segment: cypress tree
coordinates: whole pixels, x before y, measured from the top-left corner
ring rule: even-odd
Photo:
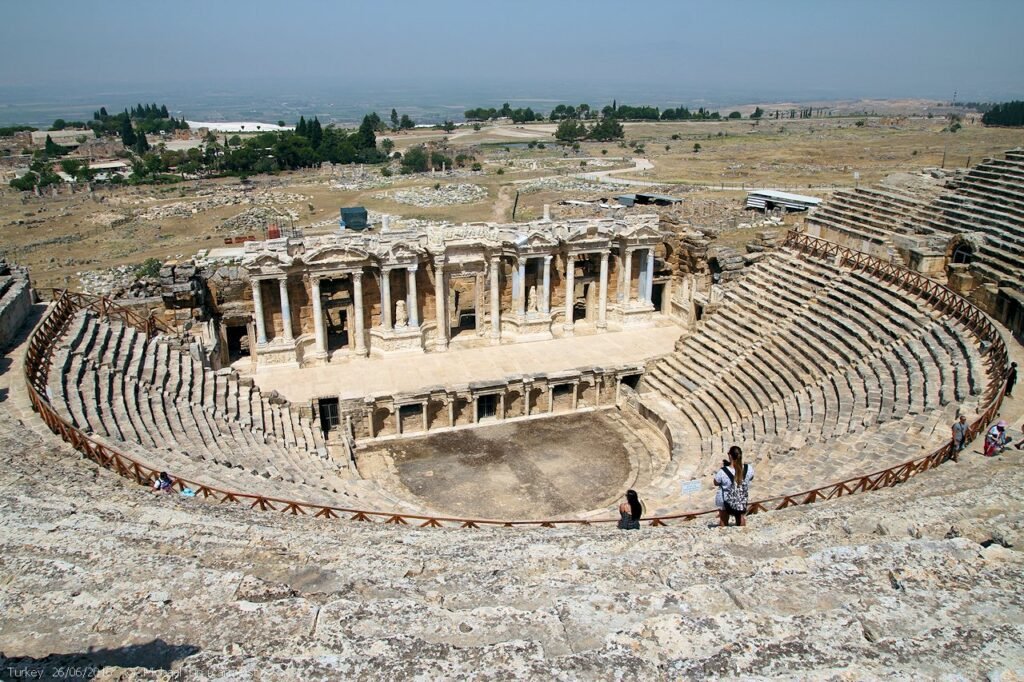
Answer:
[[[310,143],[314,150],[320,147],[323,137],[323,133],[321,125],[316,116],[309,126],[309,137]]]
[[[297,135],[304,137],[308,136],[307,124],[303,116],[300,116],[300,119],[295,131]]]
[[[131,120],[126,111],[126,114],[121,122],[120,136],[125,147],[132,147],[136,142],[136,136],[132,126]]]

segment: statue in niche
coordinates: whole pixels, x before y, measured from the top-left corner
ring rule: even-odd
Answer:
[[[527,305],[528,312],[537,312],[538,308],[536,286],[531,286],[529,290],[528,297],[528,307]]]
[[[404,300],[397,300],[395,307],[395,327],[406,327],[408,324],[408,317],[406,308],[406,304]]]

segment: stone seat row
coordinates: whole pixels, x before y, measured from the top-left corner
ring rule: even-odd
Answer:
[[[198,381],[203,374],[188,353],[173,347],[166,339],[147,340],[132,327],[100,321],[87,312],[74,317],[53,365],[48,385],[51,401],[67,420],[94,436],[158,469],[173,470],[177,475],[220,487],[308,501],[343,505],[360,500],[363,506],[393,508],[398,501],[374,484],[340,477],[332,464],[314,456],[294,443],[268,435],[240,418],[248,401],[235,399],[249,388],[226,374]],[[295,425],[294,413],[286,405],[253,400],[251,405],[262,405],[264,423],[286,432],[288,424]],[[419,509],[404,503],[405,512]],[[234,400],[220,400],[217,395],[227,395]]]
[[[267,439],[275,439],[287,446],[297,447],[316,454],[322,454],[322,437],[317,429],[312,428],[307,419],[300,418],[285,401],[272,401],[261,395],[259,390],[230,370],[210,371],[186,349],[178,349],[172,339],[165,338],[149,343],[133,328],[117,324],[111,325],[84,317],[72,334],[73,342],[81,344],[85,356],[97,359],[98,364],[125,374],[130,380],[139,381],[169,397],[173,401],[186,400],[207,410],[210,414],[241,423]]]
[[[827,287],[815,280],[795,275],[808,263],[782,257],[779,264],[761,262],[743,281],[743,287],[727,294],[725,303],[698,331],[681,340],[676,351],[659,361],[645,374],[645,384],[681,414],[680,425],[697,443],[701,460],[712,458],[733,442],[811,430],[825,440],[856,430],[966,401],[983,390],[986,374],[979,354],[967,333],[945,319],[934,320],[897,293],[887,292],[863,273],[836,269]],[[790,298],[774,325],[765,325],[759,307],[778,306],[788,290]]]
[[[120,371],[118,365],[106,364],[107,354],[100,355],[98,364],[87,355],[71,352],[62,366],[67,368],[63,375],[64,392],[69,398],[69,412],[73,422],[82,428],[117,440],[135,442],[155,448],[174,446],[191,449],[205,459],[220,463],[249,458],[252,467],[277,460],[285,461],[290,450],[275,439],[255,432],[198,405],[159,390]],[[103,329],[100,338],[114,339],[132,337],[131,347],[139,348],[138,340],[145,339],[133,329],[112,331],[111,325],[97,324],[92,320],[92,326]],[[254,469],[254,473],[276,475],[274,471],[262,471]],[[102,340],[96,349],[114,344]],[[294,470],[290,473],[293,479],[300,477],[300,472]]]

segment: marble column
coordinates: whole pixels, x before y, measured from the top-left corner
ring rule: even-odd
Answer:
[[[571,254],[567,254],[566,258],[565,275],[565,318],[563,328],[566,332],[572,334],[574,327],[574,314],[575,282],[575,257]]]
[[[422,402],[422,421],[423,431],[426,432],[428,431],[428,410],[429,400]]]
[[[541,312],[547,315],[550,313],[550,301],[551,297],[550,284],[550,277],[552,256],[547,254],[544,258],[543,287],[541,305]]]
[[[601,254],[599,289],[599,304],[597,326],[598,329],[607,329],[607,303],[608,281],[608,275],[609,253],[606,251]]]
[[[437,329],[435,343],[435,350],[442,351],[446,350],[448,346],[448,337],[450,332],[447,313],[448,293],[448,288],[442,259],[436,259],[434,263],[435,307]]]
[[[315,350],[318,355],[326,355],[326,343],[324,321],[322,306],[320,279],[318,276],[310,276],[313,313],[313,319],[315,335]]]
[[[648,249],[647,257],[647,261],[645,273],[646,277],[645,286],[645,295],[644,297],[647,303],[653,304],[653,282],[655,259],[655,251],[653,247]]]
[[[254,314],[257,336],[257,345],[265,345],[267,341],[261,286],[261,280],[252,279],[251,282],[254,307]]]
[[[455,397],[449,397],[447,404],[449,427],[455,428]]]
[[[526,277],[525,277],[527,258],[521,257],[518,262],[518,266],[517,270],[519,286],[518,287],[518,297],[516,303],[518,317],[521,319],[525,317],[527,296],[526,287]]]
[[[419,324],[418,309],[418,301],[416,283],[416,275],[418,267],[416,265],[412,265],[407,268],[407,299],[406,303],[408,315],[408,325],[413,328],[418,328]]]
[[[624,268],[623,289],[623,306],[628,307],[632,299],[632,260],[633,250],[628,248],[624,250],[623,264]]]
[[[362,284],[363,272],[360,270],[352,273],[354,305],[354,349],[356,354],[365,356],[367,352],[365,340],[365,332],[363,292]]]
[[[485,276],[481,271],[475,274],[474,292],[475,330],[478,335],[482,335],[484,330],[484,298],[483,294],[485,286]]]
[[[287,276],[283,276],[278,279],[281,302],[281,312],[284,340],[291,343],[294,340],[291,321],[291,313],[287,287]]]
[[[519,298],[521,287],[520,272],[518,264],[512,270],[512,293],[509,313],[518,316],[519,314]]]
[[[491,335],[492,339],[501,339],[501,329],[499,280],[500,257],[493,257],[491,260],[490,287],[491,311]]]
[[[382,298],[381,305],[381,322],[382,328],[386,331],[391,331],[393,327],[390,280],[390,269],[385,269],[381,268],[381,294]]]
[[[523,388],[524,410],[524,416],[530,416],[531,412],[531,408],[530,401],[531,403],[532,384],[524,382]]]

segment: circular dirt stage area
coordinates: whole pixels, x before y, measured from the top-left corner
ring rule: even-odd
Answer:
[[[439,513],[453,516],[509,520],[567,516],[612,505],[635,480],[636,456],[650,457],[639,438],[628,429],[615,409],[496,424],[433,434],[361,447],[358,456],[361,470],[370,477],[382,458],[391,458],[404,491]]]

